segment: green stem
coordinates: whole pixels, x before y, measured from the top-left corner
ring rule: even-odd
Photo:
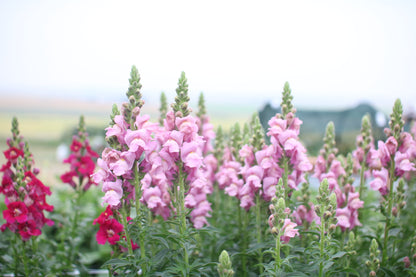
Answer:
[[[27,257],[26,248],[26,242],[23,242],[22,247],[23,262],[24,266],[25,276],[29,276],[29,270]]]
[[[178,208],[179,216],[179,230],[182,237],[184,237],[186,233],[186,211],[184,197],[185,199],[185,175],[183,171],[183,165],[181,161],[179,164],[178,172],[179,186],[179,192],[177,195]],[[186,276],[188,276],[189,270],[189,257],[186,245],[182,245],[184,252],[184,259]]]
[[[139,239],[141,258],[144,259],[146,258],[146,251],[143,234],[142,229],[143,228],[142,223],[142,219],[140,201],[142,194],[141,181],[143,177],[142,175],[141,177],[138,171],[138,167],[137,160],[135,160],[134,163],[133,167],[134,171],[134,176],[135,198],[135,205],[136,217],[138,222],[138,226],[140,231]]]
[[[242,232],[242,236],[243,240],[242,243],[242,247],[241,251],[243,254],[242,258],[242,262],[243,276],[246,277],[248,272],[247,271],[247,261],[246,252],[248,243],[247,232],[247,227],[248,219],[247,221],[248,214],[249,213],[244,210],[243,217]],[[240,206],[239,209],[241,209]]]
[[[363,194],[365,182],[365,180],[364,176],[366,163],[365,162],[367,161],[363,160],[361,163],[360,178],[359,194],[362,200],[363,198]]]
[[[125,207],[121,209],[122,217],[122,222],[124,227],[126,240],[128,249],[129,256],[133,256],[133,251],[131,242],[130,235],[128,231],[127,213],[127,207]]]
[[[388,179],[389,191],[387,197],[388,205],[386,213],[386,220],[384,234],[383,246],[382,255],[382,265],[385,266],[387,262],[388,256],[388,250],[387,252],[388,244],[388,235],[390,227],[391,214],[393,203],[393,198],[392,200],[393,193],[395,177],[394,173],[395,167],[395,163],[393,158],[392,157],[391,161],[389,173],[389,181]]]
[[[280,254],[281,244],[280,237],[281,237],[280,233],[276,236],[276,240],[275,257],[275,272],[277,273],[281,266],[281,258]]]
[[[74,212],[74,216],[71,228],[70,237],[70,244],[69,257],[67,260],[68,271],[72,269],[72,265],[74,261],[74,250],[75,252],[77,246],[75,243],[75,239],[77,236],[76,232],[77,230],[77,224],[79,219],[80,201],[82,194],[81,186],[82,182],[82,179],[80,178],[79,186],[77,188],[75,196],[76,198],[75,205],[73,208]]]
[[[260,244],[262,243],[262,235],[261,216],[261,201],[260,196],[258,193],[256,196],[256,217],[257,237],[257,243]],[[258,260],[260,268],[260,274],[264,273],[263,272],[263,264],[262,266],[263,260],[263,252],[261,248],[259,248],[259,255]]]
[[[321,260],[319,270],[319,277],[322,277],[323,275],[323,262],[324,256],[325,238],[325,222],[323,214],[321,217],[321,225],[320,232],[321,230],[320,237],[320,258]]]

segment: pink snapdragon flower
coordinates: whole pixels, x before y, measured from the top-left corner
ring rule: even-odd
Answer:
[[[379,170],[373,170],[373,175],[374,179],[369,184],[372,189],[380,192],[383,196],[388,194],[389,190],[388,183],[389,178],[389,174],[387,169],[383,167]]]
[[[305,221],[309,223],[310,225],[313,221],[314,222],[318,225],[322,222],[320,222],[320,217],[316,214],[315,209],[313,203],[309,203],[309,209],[304,205],[299,205],[296,210],[292,213],[292,216],[295,220],[298,225],[302,225]]]
[[[298,225],[290,220],[291,219],[286,218],[284,221],[284,224],[281,231],[282,233],[281,237],[280,238],[283,243],[288,243],[290,240],[292,238],[299,235],[299,233],[297,229],[294,228]]]

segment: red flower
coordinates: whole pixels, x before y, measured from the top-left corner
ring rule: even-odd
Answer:
[[[37,229],[37,227],[35,221],[31,220],[30,220],[23,224],[19,224],[18,229],[19,229],[19,233],[24,241],[28,240],[33,236],[38,236],[41,234],[41,230]]]
[[[102,224],[106,221],[110,219],[110,216],[113,216],[113,212],[110,207],[109,204],[106,209],[103,213],[101,213],[99,217],[94,220],[93,223],[94,225],[98,223],[99,224],[101,225]]]
[[[74,138],[70,147],[71,151],[76,153],[77,151],[78,153],[83,146],[82,143],[75,139]]]
[[[90,156],[94,158],[98,158],[99,156],[95,151],[91,149],[90,145],[86,143],[86,148],[87,152]]]
[[[28,171],[26,172],[25,173],[25,178],[24,180],[30,189],[30,193],[33,193],[39,196],[44,195],[51,195],[51,193],[50,188],[46,186],[38,179],[36,177],[32,172]]]
[[[28,219],[28,210],[26,206],[23,202],[12,202],[7,205],[8,209],[3,211],[3,216],[5,220],[9,223],[15,223],[13,222],[23,223],[27,221]]]
[[[85,176],[89,177],[90,175],[94,173],[95,165],[95,164],[92,159],[88,156],[83,156],[85,157],[81,157],[78,164],[77,163],[78,169],[78,171]]]
[[[75,188],[76,186],[75,182],[74,182],[73,178],[77,176],[77,173],[74,171],[68,171],[60,176],[62,182],[70,185]]]
[[[24,152],[21,150],[15,147],[12,147],[7,150],[3,152],[7,160],[12,161],[10,162],[15,163],[18,157],[22,157],[24,156]]]
[[[107,240],[111,245],[117,244],[115,243],[120,240],[120,236],[119,233],[123,231],[123,225],[119,223],[116,219],[112,218],[107,220],[101,224],[100,223],[100,228],[96,235],[96,239],[98,244],[105,244]]]

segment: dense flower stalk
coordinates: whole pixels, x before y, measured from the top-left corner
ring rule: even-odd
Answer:
[[[355,187],[352,185],[353,181],[352,177],[351,179],[353,163],[351,155],[348,160],[349,170],[346,170],[339,159],[335,156],[338,151],[335,145],[335,128],[333,122],[329,122],[327,126],[324,138],[324,145],[320,152],[315,165],[315,172],[314,176],[318,178],[322,182],[325,178],[328,183],[330,191],[335,193],[337,200],[336,216],[338,220],[337,224],[343,231],[347,230],[351,230],[356,226],[362,226],[358,219],[359,214],[358,209],[363,207],[364,202],[360,200],[360,193],[355,191]]]
[[[24,242],[34,236],[38,236],[42,233],[42,229],[45,224],[50,226],[54,224],[53,221],[45,217],[44,212],[52,212],[54,208],[46,202],[46,196],[51,194],[50,188],[46,186],[35,176],[39,173],[38,169],[33,168],[34,162],[32,155],[29,150],[28,145],[19,134],[18,123],[17,119],[13,117],[12,124],[12,138],[7,140],[9,148],[4,152],[7,162],[2,166],[0,170],[3,174],[0,192],[5,195],[5,202],[7,209],[3,211],[3,216],[6,221],[1,227],[1,231],[8,229],[17,234]]]
[[[88,134],[85,128],[85,123],[84,118],[82,115],[80,119],[77,131],[79,131],[73,137],[72,142],[70,146],[71,153],[68,158],[65,159],[64,162],[70,165],[70,170],[60,176],[62,182],[68,184],[76,190],[81,190],[85,191],[89,189],[91,185],[98,185],[92,180],[92,175],[95,169],[95,159],[99,157],[99,156],[90,146],[88,138]]]
[[[389,127],[384,130],[387,137],[386,142],[378,141],[378,149],[376,153],[372,158],[372,166],[380,168],[372,171],[374,179],[370,182],[370,187],[374,190],[378,190],[382,196],[381,210],[386,219],[385,223],[382,253],[382,265],[386,264],[388,257],[388,234],[393,222],[394,213],[398,212],[396,207],[404,201],[396,202],[399,198],[395,197],[394,186],[395,182],[407,174],[416,170],[414,162],[416,155],[416,143],[411,134],[403,131],[404,121],[402,118],[403,109],[399,98],[393,106],[393,111],[390,117]]]

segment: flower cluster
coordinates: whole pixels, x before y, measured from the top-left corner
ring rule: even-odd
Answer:
[[[40,171],[36,169],[32,169],[33,159],[28,147],[19,134],[17,118],[13,118],[12,125],[12,130],[13,138],[6,141],[9,147],[4,153],[7,160],[6,164],[2,166],[0,170],[3,174],[2,182],[0,188],[0,193],[5,194],[5,202],[7,209],[3,211],[3,216],[6,221],[1,227],[2,232],[8,228],[13,232],[18,233],[24,241],[28,240],[33,236],[39,236],[42,232],[41,230],[45,224],[50,226],[54,224],[53,221],[45,217],[43,211],[52,212],[54,207],[50,205],[46,202],[46,195],[51,195],[50,189],[41,182],[36,176]]]
[[[122,215],[119,214],[115,215],[109,204],[105,211],[100,214],[100,216],[93,221],[93,224],[99,224],[99,229],[96,235],[96,239],[98,244],[104,245],[107,241],[111,245],[116,245],[120,241],[120,237],[126,240],[126,238],[123,233],[124,229],[123,225],[118,221],[117,216],[118,218]],[[132,248],[133,250],[139,248],[139,246],[131,241]],[[120,245],[120,249],[123,251],[126,251],[125,247]],[[127,220],[131,220],[129,217]]]
[[[197,229],[207,223],[206,217],[211,209],[206,196],[213,191],[211,186],[206,179],[207,173],[203,171],[204,163],[202,153],[211,150],[205,142],[213,137],[212,132],[207,128],[204,134],[206,140],[198,134],[199,129],[197,119],[189,114],[186,103],[189,99],[185,100],[181,99],[173,105],[173,110],[168,111],[163,121],[163,126],[150,122],[149,115],[140,115],[140,110],[143,104],[138,91],[140,87],[137,69],[133,68],[129,91],[137,90],[136,94],[128,95],[130,102],[123,104],[120,112],[115,108],[112,113],[113,125],[106,129],[106,138],[110,143],[110,147],[105,148],[97,163],[100,168],[93,176],[93,180],[103,184],[102,190],[106,194],[103,198],[103,203],[107,203],[113,208],[123,206],[122,199],[127,204],[136,197],[156,214],[166,219],[175,211],[171,196],[176,194],[178,180],[182,178],[188,187],[186,191],[185,204],[187,208],[191,209],[191,219]],[[186,78],[183,74],[179,82],[178,94],[187,92]]]
[[[255,194],[261,195],[264,200],[268,202],[275,196],[277,183],[280,179],[284,179],[283,184],[289,197],[292,190],[296,190],[299,184],[305,181],[305,173],[312,169],[312,165],[306,155],[306,149],[299,140],[299,132],[302,122],[299,118],[295,117],[295,110],[292,105],[289,85],[286,83],[284,88],[282,105],[282,114],[279,113],[269,121],[269,128],[267,134],[269,136],[271,144],[267,145],[264,143],[262,129],[257,117],[251,124],[253,137],[250,143],[242,145],[234,143],[233,148],[238,148],[235,152],[229,150],[225,151],[223,163],[217,174],[217,178],[220,188],[225,190],[225,193],[240,198],[241,206],[248,211],[254,204]],[[241,162],[235,157],[241,157]]]
[[[81,188],[85,191],[89,189],[91,185],[98,185],[92,179],[91,175],[94,173],[95,168],[95,164],[94,159],[98,158],[98,154],[93,150],[91,148],[88,138],[88,134],[85,129],[85,125],[84,118],[81,116],[78,128],[78,133],[73,136],[72,142],[70,146],[71,153],[68,158],[63,161],[70,165],[70,170],[60,176],[62,182],[68,184],[75,189]]]
[[[300,234],[296,228],[297,224],[291,221],[288,217],[291,213],[290,208],[286,207],[284,199],[282,197],[283,186],[282,181],[279,181],[279,188],[281,188],[281,191],[278,190],[269,207],[271,214],[268,220],[269,226],[271,229],[271,233],[278,237],[284,243],[289,243],[290,239]]]
[[[386,142],[378,141],[378,149],[372,157],[372,167],[375,169],[372,171],[374,179],[370,183],[370,187],[374,190],[379,191],[382,196],[388,195],[392,188],[390,180],[395,181],[401,177],[406,177],[407,174],[416,170],[415,165],[412,161],[414,161],[416,157],[416,142],[410,133],[403,131],[404,122],[402,119],[402,107],[399,99],[394,104],[392,115],[391,113],[390,128],[384,129],[387,136]]]
[[[358,209],[363,207],[364,202],[359,199],[360,195],[359,192],[355,192],[355,188],[352,185],[352,181],[349,177],[352,173],[352,169],[353,163],[351,156],[349,160],[350,162],[351,172],[347,173],[341,162],[336,157],[337,150],[335,146],[335,131],[333,122],[329,122],[327,126],[324,141],[324,146],[321,150],[320,154],[317,159],[315,166],[315,175],[321,182],[325,179],[327,179],[330,191],[335,193],[337,197],[337,202],[336,217],[338,221],[337,224],[343,230],[347,229],[351,230],[356,226],[362,226],[358,219]]]

